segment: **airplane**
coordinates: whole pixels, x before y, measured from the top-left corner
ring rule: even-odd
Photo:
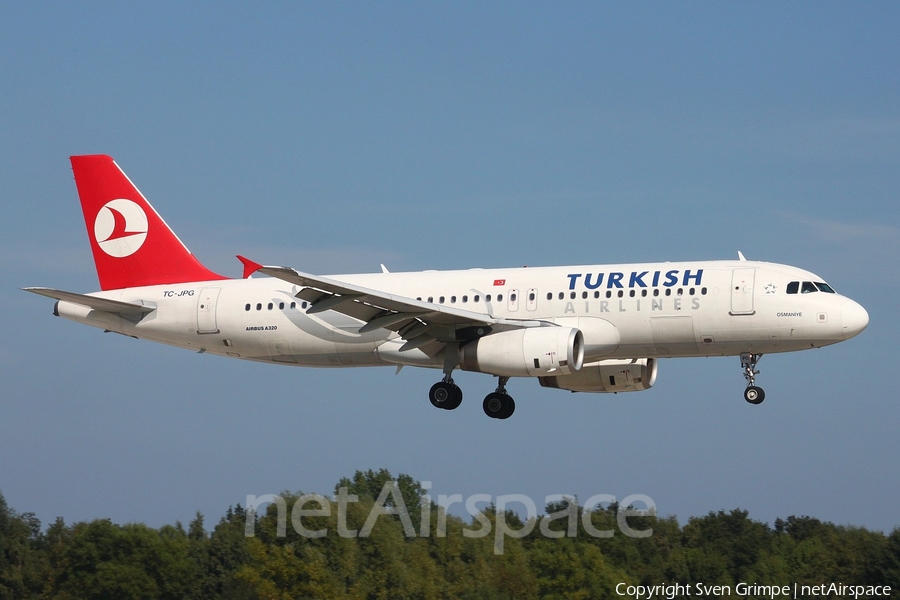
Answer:
[[[655,384],[659,358],[738,356],[747,384],[743,398],[752,405],[762,403],[766,394],[755,382],[761,355],[822,347],[852,338],[867,328],[869,317],[862,305],[838,293],[819,276],[793,266],[748,260],[739,252],[736,260],[409,272],[390,272],[382,264],[381,273],[317,276],[281,266],[265,266],[242,256],[243,278],[224,278],[201,265],[109,155],[83,155],[70,158],[101,289],[89,295],[42,287],[22,289],[55,299],[54,315],[116,333],[221,356],[288,365],[318,367],[405,366],[441,369],[444,377],[428,391],[433,406],[451,411],[461,405],[463,394],[451,376],[456,369],[488,374],[498,378],[497,388],[483,399],[482,408],[490,418],[508,419],[516,406],[506,387],[511,378],[536,378],[541,386],[574,392],[614,393],[647,390]]]

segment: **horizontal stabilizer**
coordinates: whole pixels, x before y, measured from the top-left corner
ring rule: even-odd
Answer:
[[[76,304],[97,310],[126,317],[141,317],[157,309],[155,303],[138,302],[125,302],[48,288],[40,287],[29,287],[21,289],[40,295],[59,300]]]

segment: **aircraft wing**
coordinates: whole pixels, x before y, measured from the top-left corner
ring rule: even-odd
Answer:
[[[132,319],[134,318],[141,319],[144,315],[156,310],[155,304],[138,302],[126,302],[42,287],[28,287],[22,289],[36,294],[106,312]]]
[[[358,333],[364,333],[382,328],[396,331],[407,342],[400,351],[420,348],[428,354],[437,353],[446,343],[461,342],[495,331],[548,325],[544,322],[533,320],[514,320],[498,318],[489,314],[421,301],[415,299],[332,279],[300,272],[288,267],[264,266],[239,256],[243,262],[259,272],[305,288],[295,295],[311,304],[307,312],[312,314],[332,310],[352,317],[364,322]],[[432,342],[440,342],[440,346],[434,346]]]

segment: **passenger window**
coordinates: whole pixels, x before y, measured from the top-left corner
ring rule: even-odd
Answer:
[[[245,310],[248,311],[252,310],[251,309],[251,305],[250,304],[246,304],[245,306]]]
[[[530,293],[529,295],[529,299],[530,301],[534,301],[536,298],[536,294],[534,293]]]
[[[797,294],[799,290],[799,281],[793,281],[787,284],[786,291],[787,294]]]
[[[485,301],[487,302],[491,302],[491,296],[492,295],[488,294],[485,297]]]
[[[296,302],[291,302],[290,307],[292,309],[296,309]]]
[[[479,295],[475,295],[473,299],[473,302],[479,302],[480,297]]]
[[[457,298],[455,295],[453,296],[451,296],[450,301],[451,303],[455,303]]]
[[[653,295],[654,297],[658,297],[659,295],[659,289],[657,288],[656,287],[653,291]]]
[[[562,300],[564,299],[564,292],[559,292],[559,299]]]
[[[503,296],[502,294],[498,294],[497,297],[497,302],[502,302],[503,298]]]
[[[801,292],[803,294],[816,292],[818,291],[816,287],[812,282],[804,281],[802,284]]]
[[[597,299],[600,297],[600,293],[599,291],[595,291],[594,294],[594,298]]]
[[[259,302],[256,306],[256,310],[258,311],[262,310],[262,304],[260,303]]]
[[[468,301],[468,296],[464,295],[462,298],[462,302],[465,303],[469,302]]]
[[[588,292],[586,291],[582,293],[582,297],[583,299],[587,299],[588,297]]]
[[[548,292],[547,295],[547,300],[552,300],[552,292]]]
[[[517,295],[514,293],[510,295],[510,300],[511,302],[515,302],[517,298]]]
[[[279,309],[284,309],[285,305],[284,302],[280,302],[279,305]]]
[[[273,303],[268,303],[267,307],[269,311],[273,309]]]

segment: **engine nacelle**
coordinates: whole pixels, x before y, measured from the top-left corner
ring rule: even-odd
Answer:
[[[582,332],[585,342],[585,359],[589,362],[602,360],[605,355],[609,355],[619,347],[621,338],[618,329],[611,322],[601,318],[588,316],[579,317],[560,317],[552,320],[558,325],[577,328]]]
[[[539,381],[542,387],[554,388],[568,390],[575,392],[590,392],[599,393],[640,391],[648,389],[654,385],[657,373],[657,360],[650,358],[645,359],[613,359],[585,364],[580,371],[564,376],[547,376],[539,377]]]
[[[459,348],[459,364],[461,369],[502,376],[519,377],[533,377],[553,373],[566,375],[577,372],[582,366],[584,353],[584,344],[582,332],[575,328],[550,326],[518,329],[490,334],[469,343]]]

